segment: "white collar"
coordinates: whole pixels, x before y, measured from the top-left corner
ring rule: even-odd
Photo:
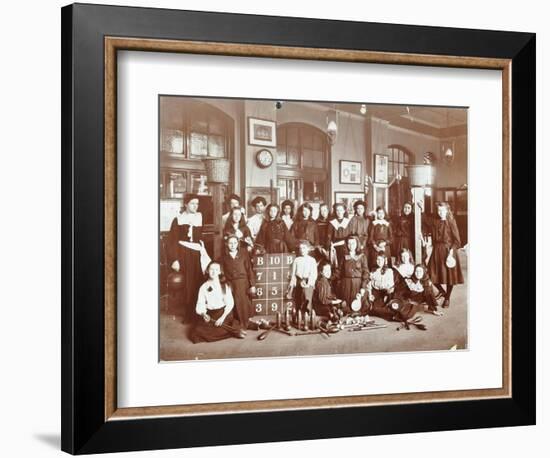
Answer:
[[[401,275],[405,276],[411,276],[414,271],[414,265],[410,263],[406,263],[408,264],[401,264],[397,266],[396,267],[396,268]]]
[[[344,217],[340,223],[337,219],[337,218],[332,219],[330,222],[331,225],[336,229],[337,229],[341,228],[346,229],[351,219]]]
[[[363,254],[361,253],[357,253],[353,256],[349,253],[345,255],[345,259],[347,260],[351,259],[356,260],[360,259]]]
[[[191,226],[202,226],[202,215],[199,211],[193,214],[185,211],[177,216],[179,226],[180,225],[182,225],[187,224]]]
[[[372,224],[376,225],[380,225],[380,224],[388,226],[389,225],[389,221],[385,220],[386,219],[380,220],[377,219],[372,221]]]

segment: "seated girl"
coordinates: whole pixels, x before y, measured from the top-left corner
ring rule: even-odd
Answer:
[[[315,259],[309,254],[311,246],[307,240],[303,240],[299,242],[299,249],[300,255],[296,257],[292,265],[291,275],[289,287],[293,291],[293,295],[297,311],[307,311],[311,313],[313,305],[312,302],[314,289],[317,278],[317,265]]]
[[[221,267],[219,263],[211,261],[206,270],[207,274],[207,279],[199,289],[196,307],[196,314],[203,318],[197,320],[195,325],[190,334],[190,338],[193,343],[206,342],[212,342],[232,337],[241,338],[245,337],[244,331],[232,328],[229,324],[230,315],[233,309],[234,305],[233,297],[230,286],[220,279]]]
[[[226,240],[226,247],[221,264],[224,274],[231,288],[235,305],[233,309],[234,318],[240,328],[244,330],[248,328],[250,317],[254,314],[252,305],[249,294],[256,294],[255,281],[255,275],[253,271],[251,261],[246,249],[239,246],[239,240],[237,235],[229,235]]]
[[[330,262],[325,260],[326,261],[321,262],[319,269],[320,277],[317,281],[315,288],[313,300],[314,309],[317,315],[327,317],[333,319],[350,312],[345,301],[338,299],[332,288],[332,270]]]
[[[402,291],[401,296],[404,299],[417,304],[426,304],[428,312],[438,316],[444,315],[438,309],[438,305],[433,290],[433,285],[429,277],[426,266],[419,264],[415,268],[412,277],[405,280],[406,289]]]
[[[369,278],[369,272],[367,258],[364,254],[359,251],[360,249],[359,241],[357,236],[349,235],[346,239],[346,253],[343,257],[342,263],[340,269],[340,296],[346,303],[349,307],[353,307],[352,302],[357,299],[361,305],[360,310],[365,313],[368,306],[366,294]]]
[[[370,280],[367,286],[368,296],[370,304],[369,314],[390,320],[393,313],[388,309],[387,304],[393,297],[395,286],[394,271],[387,266],[386,255],[382,252],[378,252],[376,256],[376,267],[370,272]]]
[[[395,297],[402,297],[403,295],[408,289],[406,282],[406,280],[411,278],[414,273],[415,267],[413,263],[412,255],[411,251],[407,248],[402,248],[398,254],[394,268],[395,270]]]

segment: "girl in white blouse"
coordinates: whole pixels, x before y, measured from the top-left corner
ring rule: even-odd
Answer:
[[[220,279],[221,271],[221,267],[218,262],[212,261],[208,266],[206,270],[208,278],[199,289],[195,312],[200,317],[191,333],[191,339],[193,343],[204,342],[212,342],[232,337],[245,338],[245,332],[231,327],[229,321],[234,305],[233,295],[230,286]]]
[[[317,264],[315,260],[309,253],[311,249],[310,243],[306,240],[299,241],[299,249],[300,255],[295,258],[292,267],[289,288],[293,293],[294,298],[297,310],[305,311],[306,309],[310,314],[313,306],[312,302],[313,294],[317,277]]]
[[[370,280],[367,286],[368,298],[375,308],[380,307],[384,307],[387,302],[392,298],[395,287],[395,283],[394,272],[392,268],[387,266],[386,255],[382,252],[378,252],[376,256],[376,267],[371,271]]]

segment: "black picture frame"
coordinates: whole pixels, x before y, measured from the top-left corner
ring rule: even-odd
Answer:
[[[62,450],[77,454],[357,436],[525,425],[535,424],[536,379],[535,276],[535,257],[519,255],[526,252],[535,253],[535,224],[525,225],[520,221],[535,221],[535,95],[536,36],[531,33],[463,29],[187,11],[74,4],[62,8],[62,198],[62,385]],[[512,349],[511,353],[512,393],[510,398],[378,405],[332,409],[326,408],[215,415],[201,415],[109,420],[105,411],[105,350],[104,189],[104,39],[112,36],[354,50],[382,52],[511,59],[511,107],[512,185],[511,204],[521,206],[522,212],[513,212],[512,223],[519,229],[512,232]]]
[[[247,125],[248,131],[248,144],[252,146],[257,146],[265,148],[274,148],[277,146],[276,125],[275,121],[254,117],[248,117],[248,121]],[[263,139],[259,138],[255,133],[254,126],[262,124],[266,127],[271,131],[268,138]]]
[[[362,163],[361,161],[341,160],[339,162],[339,184],[361,185],[363,181],[363,176]],[[346,180],[345,173],[345,167],[349,165],[353,165],[358,166],[359,170],[357,174],[357,179],[354,180],[350,178]]]

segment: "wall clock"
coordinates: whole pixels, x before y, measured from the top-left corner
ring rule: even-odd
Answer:
[[[271,166],[273,162],[273,156],[272,152],[266,149],[262,149],[256,153],[256,159],[257,165],[261,168],[267,168]]]

